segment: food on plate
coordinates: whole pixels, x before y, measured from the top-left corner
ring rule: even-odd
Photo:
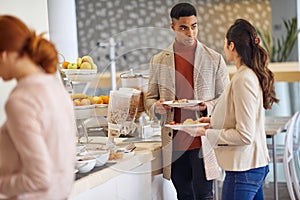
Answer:
[[[169,125],[175,125],[175,121],[171,121],[170,120]]]
[[[175,121],[171,121],[170,120],[169,125],[180,125],[180,123],[176,123]]]
[[[171,121],[170,120],[169,125],[181,125],[184,124],[182,125],[193,124],[200,124],[200,122],[196,120],[194,121],[193,119],[189,118],[187,119],[181,124],[182,123],[176,123],[175,121]]]
[[[173,100],[172,103],[188,103],[189,102],[188,99],[180,99],[176,100]]]
[[[123,152],[110,152],[109,159],[110,160],[114,160],[119,159],[123,157]]]
[[[182,123],[185,124],[200,124],[200,122],[196,120],[194,121],[193,119],[189,118],[187,119]]]

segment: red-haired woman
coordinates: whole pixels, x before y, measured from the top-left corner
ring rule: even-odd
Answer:
[[[44,35],[36,35],[34,31],[30,30],[21,20],[15,17],[6,15],[0,15],[0,77],[5,81],[15,79],[18,83],[9,96],[5,106],[6,116],[6,120],[0,130],[0,199],[29,199],[58,200],[67,199],[74,181],[74,167],[76,150],[74,117],[72,103],[68,94],[64,88],[56,79],[55,74],[57,69],[58,61],[57,51],[52,43],[42,37]]]

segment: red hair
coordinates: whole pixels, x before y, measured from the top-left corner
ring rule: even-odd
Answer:
[[[46,73],[56,73],[58,62],[58,56],[57,51],[53,43],[43,38],[44,34],[36,35],[35,31],[31,30],[19,19],[13,16],[6,15],[2,15],[0,18],[0,51],[15,51],[19,52],[19,55],[22,56],[25,54],[31,58],[33,62],[40,66],[44,69]]]

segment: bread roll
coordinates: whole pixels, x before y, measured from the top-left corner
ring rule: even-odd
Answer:
[[[89,97],[87,95],[83,94],[71,94],[71,98],[72,100],[77,99],[83,99]]]

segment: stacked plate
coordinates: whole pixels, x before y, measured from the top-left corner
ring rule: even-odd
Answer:
[[[61,69],[61,72],[66,75],[66,76],[70,81],[75,82],[89,82],[93,80],[96,76],[97,72],[96,68],[95,70],[91,70],[75,69]]]

